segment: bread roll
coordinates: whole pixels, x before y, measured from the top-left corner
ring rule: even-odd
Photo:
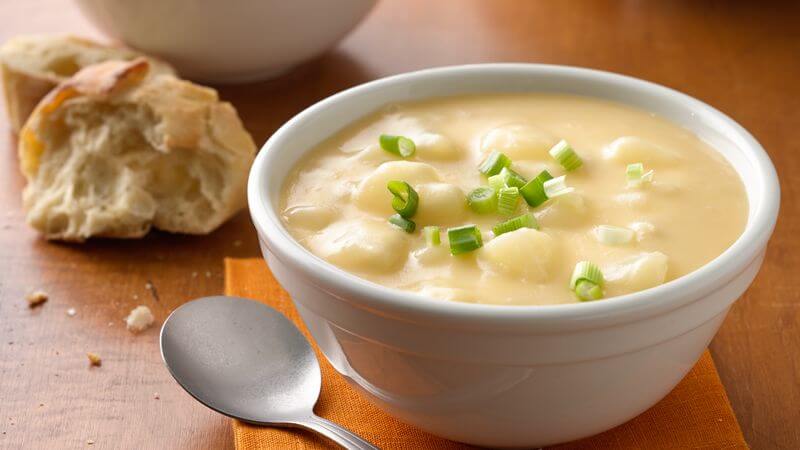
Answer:
[[[142,58],[130,62],[110,61],[85,68],[50,92],[38,105],[20,133],[19,149],[21,169],[28,181],[22,197],[28,223],[50,239],[81,241],[92,236],[131,238],[143,236],[152,227],[175,233],[203,234],[212,231],[244,206],[247,174],[255,153],[255,144],[230,104],[219,100],[215,90],[190,83],[168,74],[151,74],[149,61]]]
[[[142,55],[128,49],[105,46],[95,42],[71,36],[28,35],[12,38],[0,48],[0,68],[10,124],[14,131],[18,132],[39,101],[58,84],[89,65],[110,60],[131,60]],[[151,59],[154,71],[174,73],[173,69],[165,63]]]

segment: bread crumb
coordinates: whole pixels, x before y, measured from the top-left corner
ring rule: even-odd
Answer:
[[[196,278],[198,276],[198,272],[194,271],[195,272],[192,272],[191,276],[193,277],[191,278]]]
[[[240,247],[242,245],[242,241],[240,240],[237,240],[233,241],[233,246],[236,247]]]
[[[102,361],[101,357],[97,354],[92,352],[87,352],[87,358],[89,359],[90,365],[91,366],[97,366],[97,367],[101,366],[102,362]]]
[[[153,397],[155,400],[159,400],[160,399],[160,395],[158,393],[154,393],[153,396]]]
[[[134,300],[138,300],[139,298],[138,294],[133,294],[132,297]]]
[[[211,273],[210,271],[206,271],[205,274],[206,277],[209,278],[211,277]]]
[[[87,445],[92,445],[96,442],[94,440],[90,439],[89,439],[86,441]]]
[[[150,309],[147,306],[141,305],[133,309],[125,319],[128,330],[135,332],[140,332],[146,329],[154,323],[154,317]]]
[[[27,295],[26,299],[30,308],[34,308],[43,304],[49,299],[48,294],[41,290],[37,290]]]
[[[74,317],[77,313],[76,309],[74,308],[69,308],[66,312],[66,314],[70,317]]]

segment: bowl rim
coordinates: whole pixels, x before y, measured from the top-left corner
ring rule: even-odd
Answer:
[[[374,80],[345,90],[315,103],[296,115],[277,130],[266,142],[257,155],[250,171],[247,190],[250,213],[260,239],[272,255],[282,263],[302,272],[308,282],[338,299],[382,315],[410,321],[485,328],[487,324],[526,330],[538,324],[580,328],[607,326],[667,312],[710,294],[745,270],[763,251],[777,220],[780,198],[780,189],[776,171],[766,152],[750,133],[728,116],[699,100],[662,85],[627,76],[599,70],[569,66],[522,63],[492,63],[440,67],[404,73]],[[547,305],[490,305],[438,300],[419,294],[386,287],[359,277],[335,266],[314,255],[291,237],[262,189],[270,171],[270,161],[279,158],[281,143],[306,121],[318,113],[333,108],[348,97],[367,94],[394,84],[403,84],[425,79],[481,73],[495,77],[518,76],[520,72],[554,77],[567,76],[584,80],[608,82],[630,90],[641,90],[679,104],[692,113],[709,115],[728,129],[723,135],[736,138],[737,145],[744,152],[763,185],[760,196],[742,234],[723,253],[694,271],[656,287],[594,302]]]

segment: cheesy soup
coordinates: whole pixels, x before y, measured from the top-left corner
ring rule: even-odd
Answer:
[[[344,270],[384,286],[419,293],[434,299],[504,305],[533,305],[594,301],[653,287],[686,274],[709,262],[732,244],[744,229],[748,206],[741,179],[724,158],[690,132],[648,112],[599,99],[551,94],[490,94],[441,98],[387,106],[330,137],[302,159],[284,185],[281,202],[283,219],[288,230],[307,250]]]

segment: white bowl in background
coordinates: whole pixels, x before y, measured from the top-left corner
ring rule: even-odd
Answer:
[[[376,405],[403,421],[440,436],[470,444],[510,447],[536,447],[573,440],[605,431],[640,414],[664,397],[691,369],[720,326],[732,303],[743,293],[758,272],[780,208],[777,174],[765,151],[748,132],[724,114],[697,100],[659,85],[611,73],[571,67],[525,64],[491,64],[440,68],[388,77],[349,89],[313,105],[290,120],[265,143],[251,170],[248,188],[248,203],[265,259],[278,281],[289,293],[307,326],[331,364]],[[417,294],[386,288],[356,277],[314,256],[293,239],[280,220],[279,195],[288,172],[304,154],[333,133],[388,103],[467,93],[529,91],[557,92],[604,98],[650,111],[689,129],[716,149],[734,166],[746,187],[750,212],[743,235],[724,253],[696,271],[652,289],[589,303],[541,306],[497,306],[438,301]]]
[[[270,78],[320,54],[335,44],[369,12],[376,0],[142,0],[75,0],[86,17],[105,33],[145,53],[159,57],[173,64],[183,77],[207,82],[228,83],[244,82]]]

